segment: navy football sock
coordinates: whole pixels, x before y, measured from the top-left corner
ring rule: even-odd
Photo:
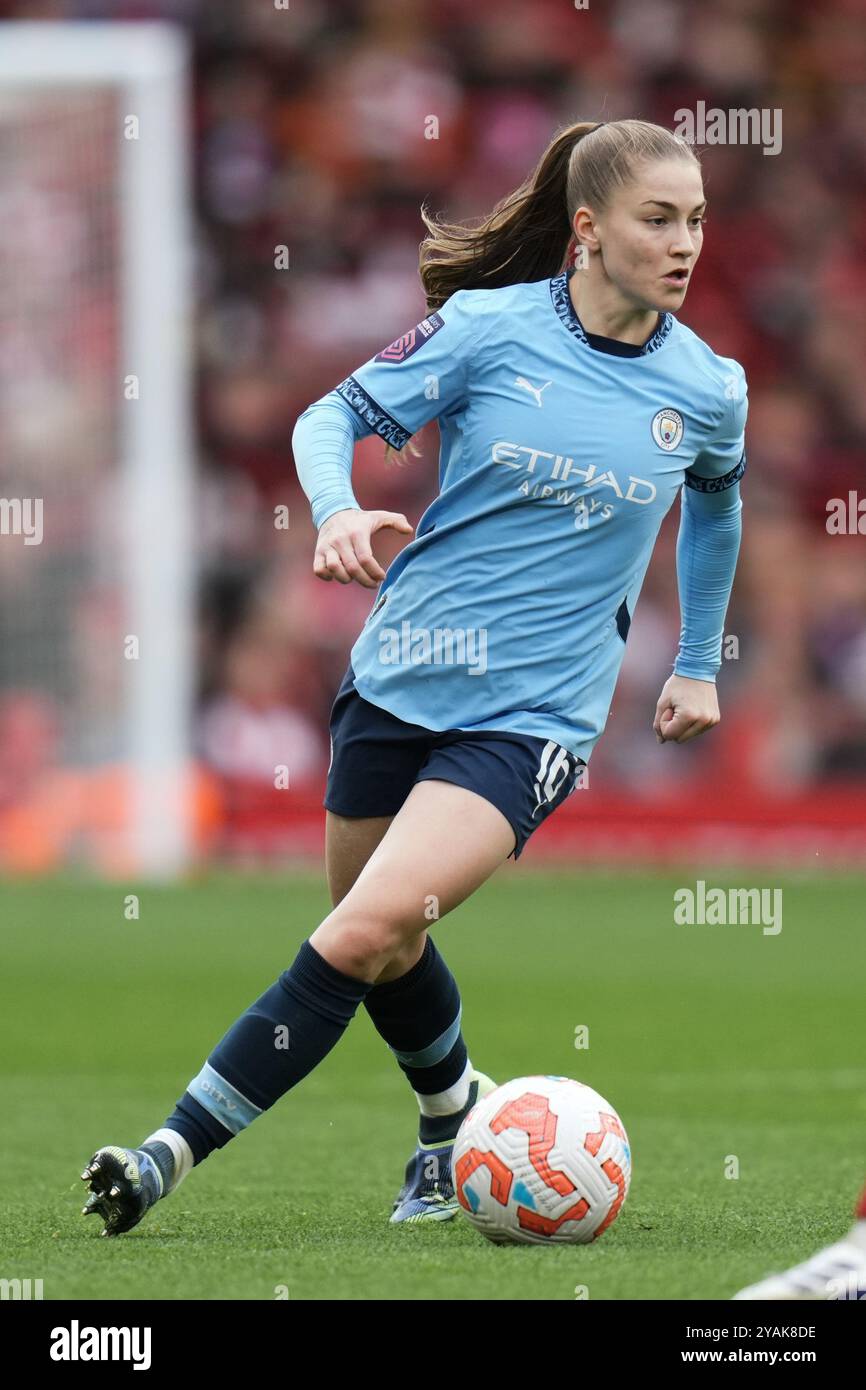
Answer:
[[[198,1164],[215,1148],[221,1148],[319,1064],[337,1042],[373,984],[344,974],[326,961],[308,941],[304,941],[292,966],[238,1018],[210,1055],[200,1073],[192,1081],[165,1124],[185,1137]]]
[[[457,1085],[467,1072],[468,1056],[460,1025],[462,1010],[457,983],[429,935],[421,958],[407,973],[397,979],[373,986],[364,1001],[374,1026],[390,1047],[422,1105],[425,1097],[439,1096]],[[466,1109],[465,1105],[445,1114],[420,1114],[419,1138],[422,1143],[446,1142],[455,1136]]]

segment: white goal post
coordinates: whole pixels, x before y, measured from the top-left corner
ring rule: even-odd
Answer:
[[[118,290],[117,369],[109,388],[116,411],[111,437],[117,446],[116,501],[108,524],[118,535],[116,579],[124,638],[136,639],[119,652],[117,735],[110,755],[131,772],[126,835],[131,868],[147,877],[172,877],[190,860],[192,822],[190,768],[195,650],[193,496],[194,455],[191,378],[192,306],[189,122],[189,44],[182,29],[160,22],[9,22],[0,23],[0,127],[15,158],[16,124],[39,119],[40,102],[54,113],[55,143],[63,138],[62,103],[81,101],[81,93],[112,93],[112,115],[100,127],[107,149],[117,138],[112,159],[117,175],[104,223],[116,228],[117,247],[105,255],[112,268],[104,274]],[[68,157],[89,159],[87,135],[81,140],[69,135]],[[83,294],[79,284],[68,298],[67,317],[73,316]],[[51,529],[51,481],[45,480],[46,535]],[[58,675],[53,692],[61,705],[65,683]],[[6,172],[0,159],[0,189]],[[27,324],[17,325],[26,340]]]

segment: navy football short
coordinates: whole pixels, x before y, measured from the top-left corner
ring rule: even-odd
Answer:
[[[440,779],[476,792],[497,807],[510,823],[515,835],[514,859],[518,858],[531,833],[574,791],[586,763],[552,740],[512,732],[452,730],[438,732],[404,721],[365,699],[353,686],[354,673],[350,663],[337,695],[330,716],[331,757],[323,806],[331,812],[346,817],[379,817],[396,815],[416,781]]]

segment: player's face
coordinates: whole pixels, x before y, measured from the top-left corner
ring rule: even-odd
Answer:
[[[706,206],[699,169],[690,159],[650,162],[639,166],[635,180],[617,191],[608,206],[595,222],[602,263],[607,278],[628,303],[640,308],[676,310],[682,304],[703,242],[703,216]]]

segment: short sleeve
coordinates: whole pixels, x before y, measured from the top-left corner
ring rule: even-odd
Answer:
[[[468,370],[478,335],[478,316],[471,311],[472,291],[459,290],[440,308],[379,352],[334,388],[353,408],[372,431],[379,434],[396,449],[401,449],[411,436],[427,422],[464,404],[468,389]]]
[[[695,491],[714,493],[723,491],[739,482],[746,469],[745,429],[748,407],[746,379],[742,367],[732,359],[723,359],[729,370],[724,379],[725,407],[720,422],[685,473],[685,485]]]

